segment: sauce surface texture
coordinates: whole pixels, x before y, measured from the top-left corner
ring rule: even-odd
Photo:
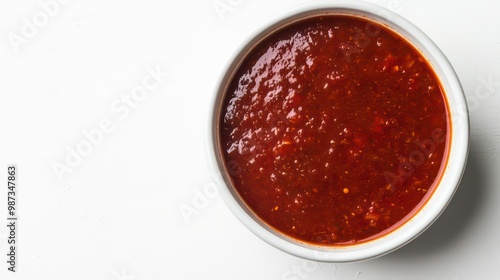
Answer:
[[[247,56],[233,78],[225,97],[221,114],[220,133],[222,151],[234,186],[241,197],[254,213],[270,226],[282,233],[303,242],[324,245],[347,245],[371,240],[393,230],[406,221],[421,208],[434,189],[446,164],[450,131],[446,101],[436,74],[421,53],[399,35],[385,27],[362,18],[340,15],[327,15],[299,21],[272,35],[256,46]]]

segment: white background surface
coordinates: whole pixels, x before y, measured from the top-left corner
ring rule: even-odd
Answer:
[[[420,237],[398,251],[374,260],[351,264],[330,264],[305,261],[278,251],[253,235],[236,220],[218,197],[202,195],[203,191],[211,190],[210,170],[206,160],[206,123],[209,101],[219,74],[230,56],[252,31],[275,16],[306,1],[220,0],[188,1],[121,1],[69,0],[62,4],[44,21],[42,4],[50,1],[0,1],[0,175],[6,183],[6,165],[16,162],[19,170],[18,273],[7,272],[6,186],[0,189],[0,279],[102,279],[109,280],[186,279],[500,279],[500,171],[500,30],[499,4],[489,1],[438,1],[378,0],[372,2],[394,9],[428,34],[450,59],[461,80],[469,102],[471,117],[471,151],[464,179],[453,201],[438,221]],[[58,179],[53,167],[56,162],[64,165],[70,152],[87,140],[84,133],[98,128],[101,121],[107,121],[112,127],[85,156]],[[126,116],[124,99],[150,75],[147,68],[169,73],[168,77],[159,76],[157,88],[147,91],[142,101],[133,103]],[[38,21],[39,27],[23,35],[28,22]],[[182,216],[180,209],[195,209],[191,217]],[[16,45],[11,42],[16,35],[24,38]],[[214,5],[227,9],[217,11]]]

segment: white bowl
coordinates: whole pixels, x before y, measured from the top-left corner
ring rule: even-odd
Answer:
[[[464,171],[468,154],[469,138],[469,127],[468,114],[464,94],[457,76],[448,60],[438,47],[420,30],[410,22],[398,15],[384,8],[368,3],[356,1],[331,1],[327,2],[318,2],[299,7],[284,13],[256,31],[241,47],[225,69],[217,87],[213,100],[209,126],[209,137],[210,163],[213,168],[214,179],[219,187],[218,191],[229,208],[240,221],[255,234],[266,242],[283,251],[302,258],[319,261],[334,262],[350,262],[364,260],[380,256],[395,250],[408,243],[428,228],[442,213],[452,198],[458,186]],[[395,230],[374,240],[350,246],[322,246],[303,243],[274,230],[263,222],[246,206],[233,187],[224,162],[219,143],[219,118],[226,87],[239,63],[256,43],[272,31],[289,23],[308,16],[327,13],[357,15],[375,21],[387,26],[404,37],[418,48],[428,60],[438,76],[443,87],[449,106],[451,122],[451,139],[447,164],[443,173],[439,184],[423,207],[412,218]]]

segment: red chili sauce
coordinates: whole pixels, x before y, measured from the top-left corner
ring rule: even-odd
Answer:
[[[421,53],[405,39],[386,27],[363,18],[343,15],[327,15],[302,20],[276,32],[252,49],[236,72],[228,89],[222,109],[220,134],[222,151],[234,186],[248,207],[263,221],[280,232],[302,242],[325,245],[347,245],[371,240],[395,229],[409,219],[423,206],[438,182],[447,160],[450,129],[446,101],[436,74]]]

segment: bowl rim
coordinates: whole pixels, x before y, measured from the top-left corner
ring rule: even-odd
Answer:
[[[252,232],[267,243],[287,253],[306,259],[327,262],[350,262],[366,260],[387,254],[403,246],[424,232],[441,214],[449,203],[457,189],[466,167],[469,148],[469,116],[464,93],[457,75],[445,55],[429,37],[412,23],[392,11],[374,4],[358,1],[337,1],[333,2],[322,1],[298,6],[283,13],[262,25],[246,38],[226,64],[218,80],[210,105],[210,114],[208,120],[208,156],[212,178],[216,184],[219,194],[233,214]],[[283,234],[272,230],[254,218],[247,208],[242,207],[236,193],[232,189],[230,179],[219,153],[218,140],[220,107],[228,80],[248,51],[269,32],[293,20],[299,20],[305,16],[324,13],[335,14],[358,15],[382,24],[399,34],[419,49],[428,60],[443,86],[448,105],[451,130],[451,140],[449,144],[448,161],[438,184],[423,206],[407,221],[396,229],[373,240],[350,246],[328,247],[297,242]]]

